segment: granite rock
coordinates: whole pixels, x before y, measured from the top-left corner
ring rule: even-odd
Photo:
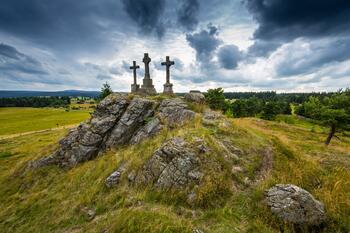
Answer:
[[[289,222],[294,224],[317,225],[321,224],[326,218],[324,206],[321,202],[315,199],[310,193],[303,189],[297,186],[290,184],[278,184],[267,190],[266,195],[267,204],[271,209],[271,211],[284,221]]]
[[[136,182],[140,183],[153,184],[157,187],[161,188],[184,187],[192,183],[199,183],[203,175],[203,174],[200,170],[200,160],[195,151],[190,146],[190,145],[181,138],[175,137],[164,143],[159,149],[155,151],[151,158],[146,162],[143,168],[136,177]]]

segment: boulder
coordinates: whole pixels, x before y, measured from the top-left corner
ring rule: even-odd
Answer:
[[[205,102],[205,97],[202,93],[198,92],[189,92],[191,93],[186,93],[184,96],[185,100],[191,102],[202,104],[206,103]]]
[[[324,221],[326,217],[324,206],[321,202],[316,200],[310,193],[303,189],[297,186],[290,184],[278,184],[266,191],[266,198],[268,206],[271,208],[271,211],[284,221],[295,224],[303,224],[313,226],[318,225]]]
[[[178,98],[173,98],[175,99],[166,99],[161,102],[159,109],[159,115],[160,119],[166,123],[169,127],[174,127],[183,125],[186,121],[192,120],[195,116],[195,112],[189,110],[187,105],[182,99]]]
[[[198,183],[201,179],[203,175],[199,168],[200,161],[197,154],[190,146],[190,145],[181,138],[175,137],[164,143],[159,149],[155,151],[151,158],[146,162],[143,168],[136,178],[136,183],[149,183],[153,184],[157,187],[163,188],[184,187],[192,183]]]

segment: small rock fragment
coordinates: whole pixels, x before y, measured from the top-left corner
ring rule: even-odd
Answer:
[[[96,211],[85,206],[85,207],[82,208],[81,211],[86,218],[90,221],[94,219],[96,215]]]
[[[110,187],[115,187],[119,184],[121,177],[122,174],[125,170],[125,163],[122,163],[108,178],[107,176],[106,183],[105,181],[107,187],[112,188]]]

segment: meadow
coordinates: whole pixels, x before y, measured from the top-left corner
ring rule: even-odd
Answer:
[[[76,124],[84,120],[88,119],[90,115],[89,113],[91,110],[87,109],[66,111],[66,108],[38,108],[16,107],[10,107],[6,108],[0,108],[0,135],[8,135],[24,133],[30,131],[34,131],[43,130],[65,126]]]
[[[325,228],[320,232],[350,232],[350,138],[342,135],[334,139],[328,147],[323,143],[327,133],[323,128],[308,120],[280,115],[277,121],[269,121],[253,118],[226,119],[230,124],[221,124],[207,128],[202,128],[200,120],[182,129],[166,131],[154,138],[138,145],[122,148],[116,151],[110,151],[94,160],[87,162],[68,171],[52,166],[24,173],[28,161],[50,154],[57,146],[57,142],[67,133],[67,129],[59,129],[52,131],[41,132],[0,140],[0,232],[106,232],[172,232],[190,232],[194,229],[200,229],[206,233],[211,232],[220,233],[231,232],[270,233],[277,232],[281,223],[269,210],[264,202],[264,190],[277,183],[292,183],[305,189],[325,204],[328,217]],[[142,163],[166,138],[176,135],[188,136],[193,135],[210,139],[215,135],[219,136],[224,135],[228,136],[237,144],[250,153],[258,153],[261,146],[271,147],[273,154],[273,168],[262,182],[247,188],[237,190],[221,198],[215,190],[215,181],[225,185],[227,176],[218,176],[218,180],[213,179],[202,188],[208,191],[201,206],[190,207],[177,193],[164,193],[151,189],[133,188],[123,185],[119,188],[110,190],[105,187],[104,180],[124,159],[131,158],[135,165]],[[16,109],[7,113],[2,112],[2,122],[12,121],[12,127],[1,129],[3,134],[9,134],[40,129],[36,127],[28,127],[23,122],[35,121],[41,124],[40,117],[53,119],[39,128],[48,129],[55,126],[57,120],[61,120],[61,124],[74,124],[89,117],[87,112],[69,112],[53,109],[23,109],[23,112],[35,111],[37,118],[31,114],[19,116],[22,121],[14,121]],[[97,215],[91,222],[81,211],[83,206],[95,207]],[[253,167],[258,161],[252,160],[249,166]],[[287,224],[285,232],[293,232]],[[218,199],[223,202],[217,204]]]

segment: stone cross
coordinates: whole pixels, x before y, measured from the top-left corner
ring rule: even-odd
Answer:
[[[136,69],[140,68],[140,66],[136,65],[136,61],[133,61],[133,66],[130,66],[130,69],[134,70],[133,71],[134,85],[138,84],[137,83],[136,73]]]
[[[138,92],[147,95],[154,95],[157,93],[154,87],[153,82],[153,81],[150,76],[149,63],[151,62],[151,58],[148,55],[148,53],[144,53],[144,56],[143,61],[145,65],[145,73],[143,81],[143,85],[141,87]]]
[[[170,66],[175,64],[174,61],[170,61],[169,56],[166,56],[166,61],[161,63],[161,65],[167,66],[166,67],[166,84],[169,84],[170,82]]]
[[[148,53],[144,53],[144,56],[143,61],[145,64],[145,77],[143,78],[147,79],[150,79],[149,64],[151,61],[151,59],[148,55]]]

